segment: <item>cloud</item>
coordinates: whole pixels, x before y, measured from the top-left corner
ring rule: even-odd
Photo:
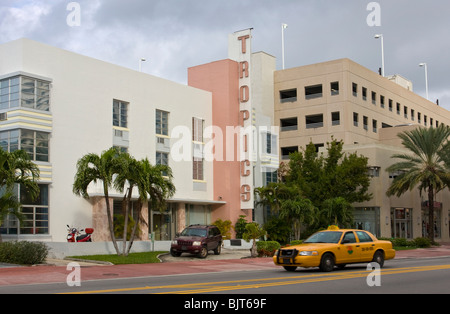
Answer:
[[[138,69],[139,59],[143,57],[149,60],[143,64],[143,72],[185,83],[187,67],[227,58],[227,34],[242,29],[253,27],[253,51],[264,51],[277,57],[277,66],[281,69],[281,24],[286,22],[289,26],[285,33],[286,45],[286,67],[293,67],[347,57],[374,71],[381,67],[381,54],[380,41],[373,38],[376,33],[383,33],[385,40],[386,74],[399,74],[413,81],[416,92],[423,95],[425,89],[423,69],[417,67],[420,62],[427,62],[429,69],[430,95],[443,95],[441,105],[450,107],[450,99],[444,91],[450,90],[450,79],[447,74],[450,64],[446,54],[450,47],[450,43],[447,39],[450,21],[445,14],[450,11],[450,3],[446,0],[425,1],[421,0],[379,0],[381,11],[381,27],[370,27],[366,21],[368,15],[367,4],[372,1],[350,0],[226,0],[79,0],[81,11],[81,26],[72,28],[66,24],[68,0],[2,0],[0,11],[0,43],[25,37],[123,66]]]

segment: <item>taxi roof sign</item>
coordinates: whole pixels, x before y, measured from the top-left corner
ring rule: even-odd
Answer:
[[[329,230],[339,230],[339,227],[335,225],[331,225],[326,229]]]

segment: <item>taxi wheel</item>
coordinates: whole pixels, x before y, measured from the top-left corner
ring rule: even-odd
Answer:
[[[335,264],[334,256],[332,254],[328,253],[327,253],[325,254],[324,254],[321,260],[320,266],[319,267],[321,271],[325,272],[329,272],[333,271]]]
[[[296,270],[297,268],[297,266],[283,266],[283,268],[287,271],[292,272]]]
[[[384,265],[384,253],[382,251],[378,250],[379,251],[376,251],[373,257],[373,258],[372,262],[377,263],[378,263],[381,269]]]

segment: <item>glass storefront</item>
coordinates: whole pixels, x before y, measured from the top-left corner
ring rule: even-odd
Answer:
[[[436,205],[435,204],[434,213],[434,226],[433,224],[434,232],[434,238],[439,239],[441,238],[441,208],[440,203]],[[423,206],[422,209],[422,236],[424,237],[428,237],[429,217],[429,211],[428,207]]]
[[[154,240],[159,241],[168,241],[172,239],[174,235],[173,233],[175,229],[175,213],[174,206],[177,204],[167,204],[167,209],[163,212],[150,210],[151,224],[151,228],[150,232],[153,232],[155,237]]]
[[[412,227],[412,208],[391,208],[391,236],[394,238],[402,238],[411,239],[413,238]]]
[[[368,231],[376,236],[380,236],[380,223],[379,225],[380,217],[379,219],[380,213],[380,207],[362,207],[360,208],[355,208],[354,213],[354,223],[356,229]]]

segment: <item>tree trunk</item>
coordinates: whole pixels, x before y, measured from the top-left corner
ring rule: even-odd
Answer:
[[[138,216],[137,221],[136,221],[134,226],[130,237],[130,242],[126,253],[127,257],[129,253],[133,244],[137,228],[140,222],[141,216],[142,207],[143,207],[141,200],[139,198],[138,203]]]
[[[116,239],[114,233],[113,220],[112,218],[110,205],[108,192],[107,189],[107,185],[106,187],[104,183],[104,190],[106,206],[108,223],[110,232],[111,239],[112,241],[117,254],[118,255],[120,255],[119,250]]]
[[[433,244],[434,240],[434,192],[432,187],[430,184],[428,191],[428,209],[429,213],[428,232],[428,237]]]
[[[132,191],[133,186],[129,186],[128,193],[125,194],[123,202],[124,202],[123,206],[125,206],[124,221],[123,246],[122,255],[124,256],[128,256],[128,253],[126,249],[127,239],[128,220],[128,216],[130,212]]]

